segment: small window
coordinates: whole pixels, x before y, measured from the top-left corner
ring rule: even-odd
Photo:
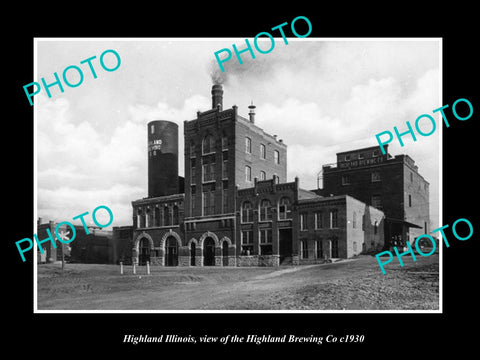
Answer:
[[[330,228],[338,228],[338,210],[335,209],[330,211]]]
[[[279,218],[280,220],[289,219],[291,218],[291,207],[289,198],[285,197],[284,196],[281,200],[280,198],[279,207],[279,212],[278,210]]]
[[[262,159],[266,159],[266,148],[264,144],[260,144],[260,158]]]
[[[316,212],[315,215],[315,229],[319,229],[323,228],[323,223],[322,212]]]
[[[301,250],[300,248],[301,255],[301,258],[304,259],[308,259],[308,241],[306,240],[302,240],[300,243]]]
[[[279,151],[275,150],[274,153],[274,162],[275,164],[279,164],[280,162],[280,156]]]
[[[350,185],[350,176],[348,175],[342,175],[341,181],[342,179],[342,185]]]
[[[410,172],[410,181],[413,182],[413,174],[414,173]]]
[[[345,155],[345,161],[350,161],[351,157],[349,153],[348,155]]]
[[[215,141],[212,135],[206,135],[202,142],[202,152],[203,154],[207,154],[215,151]]]
[[[358,156],[358,159],[364,159],[364,153],[360,153]]]
[[[245,165],[245,179],[246,181],[251,182],[251,167],[247,165],[246,167]]]
[[[374,150],[372,154],[372,157],[378,157],[379,155],[379,150]]]
[[[266,175],[265,171],[260,171],[260,180],[266,180]]]
[[[316,259],[322,259],[323,257],[323,244],[322,239],[320,239],[315,241],[315,247]]]
[[[246,137],[245,140],[245,152],[249,154],[251,154],[251,139],[248,137]]]
[[[271,203],[268,199],[265,199],[261,201],[260,206],[260,221],[268,221],[272,220]]]
[[[249,222],[253,222],[253,210],[251,202],[247,201],[248,202],[244,202],[242,206],[241,217],[241,222],[244,223]]]
[[[307,229],[308,214],[307,213],[304,213],[300,214],[300,230],[302,231],[306,231]]]
[[[372,172],[371,177],[371,182],[376,182],[381,181],[381,177],[380,172],[376,171],[374,172]]]
[[[409,207],[412,207],[412,199],[410,193],[408,196],[408,201]]]
[[[222,150],[224,150],[228,149],[228,139],[227,135],[224,134],[222,137]]]

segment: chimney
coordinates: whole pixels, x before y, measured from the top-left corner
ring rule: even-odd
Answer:
[[[251,123],[255,123],[255,110],[256,106],[254,104],[253,106],[253,101],[252,101],[250,106],[247,107],[250,109],[249,114],[249,119]]]
[[[217,108],[221,111],[222,111],[223,105],[223,89],[221,84],[216,84],[212,86],[211,95],[212,93],[212,109],[216,109]]]

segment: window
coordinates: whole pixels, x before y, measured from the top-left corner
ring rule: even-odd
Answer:
[[[194,213],[196,205],[196,188],[197,187],[193,186],[191,188],[191,199],[190,201],[191,211],[190,215],[193,216],[194,216]]]
[[[272,253],[272,230],[270,229],[264,229],[266,230],[261,230],[259,231],[260,245],[260,254],[263,255],[271,255]]]
[[[353,219],[352,223],[354,230],[357,226],[357,215],[355,211],[353,213]]]
[[[267,221],[272,220],[271,207],[271,202],[267,199],[265,199],[261,201],[260,206],[260,221]]]
[[[206,135],[202,142],[202,154],[207,154],[213,152],[215,152],[215,141],[212,135]]]
[[[345,161],[350,161],[351,157],[351,155],[349,154],[347,155],[345,155]]]
[[[243,230],[241,233],[242,254],[243,255],[253,255],[253,248],[254,250],[253,243],[253,231],[251,230]]]
[[[150,214],[150,210],[147,206],[146,213],[146,217],[145,215],[146,223],[145,227],[150,227],[151,225],[150,219],[151,221]]]
[[[374,150],[372,154],[372,157],[378,157],[379,155],[379,150]]]
[[[154,209],[154,217],[155,221],[154,226],[161,226],[161,215],[160,210],[158,206],[157,205]]]
[[[319,239],[315,241],[315,253],[316,259],[322,259],[323,257],[323,244],[322,239]]]
[[[308,241],[306,240],[302,240],[301,242],[300,240],[300,244],[301,258],[304,259],[308,259]]]
[[[375,171],[377,172],[372,172],[371,175],[371,182],[376,182],[381,181],[381,177],[380,172]]]
[[[253,222],[253,208],[251,202],[247,201],[245,202],[244,202],[242,206],[241,217],[241,222],[245,223],[246,222]]]
[[[307,213],[304,213],[300,214],[300,230],[303,231],[307,230],[307,223],[308,217]]]
[[[280,220],[289,219],[291,218],[291,206],[289,198],[284,197],[280,199],[279,206],[279,212],[278,210],[279,218]]]
[[[223,181],[222,200],[222,205],[223,213],[227,213],[228,211],[228,181]]]
[[[202,195],[203,211],[203,215],[211,215],[215,213],[215,200],[214,202],[215,189],[213,188],[204,188]]]
[[[315,229],[319,229],[323,228],[323,221],[322,212],[315,212]]]
[[[150,130],[151,128],[151,134],[154,134],[154,125],[151,125]]]
[[[164,217],[164,221],[163,225],[165,226],[169,226],[171,225],[171,221],[170,208],[168,206],[164,206],[163,213]]]
[[[338,228],[338,210],[335,209],[330,211],[330,228]]]
[[[260,179],[261,181],[266,180],[266,175],[265,171],[260,171]]]
[[[193,184],[195,184],[196,180],[196,159],[191,159],[190,179],[190,183]]]
[[[246,167],[245,165],[245,179],[246,181],[251,182],[251,167],[247,165]]]
[[[222,139],[222,150],[224,150],[228,149],[228,139],[227,135],[223,134]]]
[[[222,179],[227,179],[228,177],[228,160],[223,160],[222,169]]]
[[[260,158],[262,159],[266,159],[266,148],[264,144],[260,144]]]
[[[360,153],[358,156],[358,159],[364,159],[364,153]]]
[[[410,193],[408,196],[408,202],[410,208],[412,205],[412,199]]]
[[[280,162],[280,156],[279,151],[275,150],[274,153],[274,162],[275,164],[279,164]]]
[[[173,208],[173,225],[178,225],[179,223],[179,209],[177,205],[176,204]]]
[[[195,157],[195,143],[192,141],[190,141],[190,157]]]
[[[215,181],[215,163],[204,163],[202,166],[202,176],[203,182]]]
[[[371,201],[371,205],[376,208],[381,209],[382,207],[382,200],[381,195],[372,195]]]
[[[410,172],[410,181],[413,182],[413,174],[414,173]]]
[[[341,181],[342,179],[342,185],[350,185],[350,176],[348,175],[342,175]]]
[[[339,256],[338,240],[339,239],[336,238],[332,239],[331,244],[332,244],[331,255],[332,258],[338,258]]]
[[[249,154],[251,154],[251,139],[248,137],[246,137],[245,140],[245,152]]]

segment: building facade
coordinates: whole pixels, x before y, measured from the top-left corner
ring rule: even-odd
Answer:
[[[400,245],[406,241],[412,242],[417,237],[430,231],[429,205],[429,184],[419,172],[414,160],[407,155],[398,155],[394,157],[388,153],[388,144],[384,156],[378,146],[337,153],[337,160],[335,164],[324,165],[322,169],[323,181],[323,188],[314,192],[325,196],[334,195],[349,195],[384,212],[386,217],[385,230],[385,236],[387,240],[387,246],[394,244]]]
[[[161,169],[169,165],[169,155],[177,153],[178,140],[174,138],[176,127],[165,121],[153,121],[148,124],[149,196],[132,202],[133,227],[115,228],[113,237],[117,245],[118,256],[128,264],[129,248],[132,262],[162,266],[272,266],[320,263],[377,251],[384,247],[386,216],[384,209],[390,209],[389,202],[401,201],[397,198],[403,190],[413,191],[414,187],[404,183],[406,168],[416,170],[413,160],[405,156],[391,162],[389,155],[381,160],[374,160],[373,148],[338,154],[337,166],[323,166],[325,189],[309,191],[300,188],[300,181],[287,182],[287,147],[281,139],[267,133],[255,123],[255,106],[250,104],[248,118],[240,116],[236,106],[223,110],[223,89],[219,84],[212,87],[212,109],[197,113],[196,119],[184,122],[184,150],[185,177],[180,187],[171,180],[180,178],[173,172],[168,179],[160,177]],[[403,168],[401,172],[395,170],[395,181],[384,181],[384,186],[373,188],[390,175],[384,166],[388,161],[389,168]],[[365,193],[361,183],[367,175],[373,184],[370,193]],[[394,211],[389,213],[392,219],[406,219]],[[422,179],[417,170],[415,179]],[[353,165],[354,160],[366,162]],[[416,222],[413,211],[409,216]],[[177,164],[177,159],[171,159],[173,165]],[[355,167],[358,172],[347,172]],[[397,185],[405,186],[398,191]]]

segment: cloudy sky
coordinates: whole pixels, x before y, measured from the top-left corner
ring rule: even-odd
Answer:
[[[131,201],[147,196],[147,122],[154,120],[170,120],[179,124],[179,172],[183,177],[183,121],[196,118],[196,112],[208,110],[211,106],[212,77],[219,74],[213,53],[223,48],[244,47],[244,39],[75,39],[37,39],[35,82],[44,77],[47,83],[53,82],[55,71],[61,76],[64,68],[75,64],[84,70],[84,81],[79,87],[65,87],[63,94],[56,86],[51,88],[52,97],[48,98],[44,91],[35,96],[37,168],[37,216],[47,220],[64,221],[100,205],[107,205],[115,215],[112,226],[131,225]],[[407,120],[413,124],[417,117],[441,106],[441,46],[437,39],[290,39],[286,46],[281,38],[276,38],[275,48],[268,54],[256,54],[256,58],[248,60],[249,54],[243,53],[244,63],[240,65],[234,57],[225,63],[224,84],[224,109],[237,105],[239,113],[246,117],[251,100],[256,106],[256,124],[271,134],[277,134],[288,146],[288,182],[299,176],[302,189],[314,189],[317,185],[317,175],[323,164],[335,162],[337,152],[377,145],[374,135],[384,130],[405,129]],[[416,142],[406,138],[404,148],[395,140],[388,150],[393,155],[408,154],[415,160],[420,172],[430,183],[432,227],[438,224],[441,126],[437,126],[437,131],[429,137],[418,137]],[[104,71],[99,64],[100,53],[112,48],[121,56],[121,65],[115,72]],[[98,77],[94,80],[87,65],[79,62],[95,55],[93,64]],[[113,55],[104,57],[108,67],[115,65]],[[98,220],[104,223],[109,220],[98,211]],[[72,83],[76,82],[74,70],[68,76]]]

